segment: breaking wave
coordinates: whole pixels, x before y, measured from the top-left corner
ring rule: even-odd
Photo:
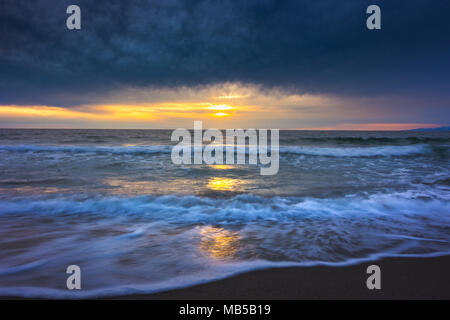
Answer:
[[[295,154],[317,156],[342,157],[363,157],[386,156],[404,156],[429,153],[433,150],[426,144],[414,144],[416,145],[394,146],[360,147],[326,147],[304,146],[280,146],[280,154]],[[169,145],[145,146],[116,146],[112,147],[104,146],[58,146],[24,145],[11,146],[5,145],[0,145],[0,150],[12,152],[57,152],[80,153],[99,153],[122,154],[147,154],[170,153],[173,148]],[[248,147],[245,152],[248,153]]]
[[[134,146],[130,147],[126,146],[59,146],[37,145],[16,145],[12,146],[6,145],[0,145],[0,150],[8,151],[13,152],[57,152],[80,153],[100,153],[123,154],[144,154],[165,153],[169,153],[171,150],[171,146],[166,145],[150,146]]]
[[[430,153],[432,150],[427,144],[419,144],[418,145],[398,146],[389,146],[367,147],[317,147],[295,146],[288,146],[279,148],[281,153],[286,153],[318,156],[341,157],[363,157],[386,156],[404,156]]]
[[[295,220],[309,216],[358,215],[384,216],[389,212],[394,215],[422,212],[426,212],[427,217],[437,214],[438,219],[443,219],[450,225],[450,217],[446,213],[450,212],[449,195],[423,191],[409,191],[404,193],[386,194],[375,194],[365,197],[354,195],[333,199],[300,198],[294,197],[275,197],[269,198],[247,194],[238,195],[229,199],[222,199],[193,196],[195,195],[181,196],[174,195],[125,197],[111,196],[100,196],[88,197],[81,195],[51,198],[34,197],[0,200],[0,214],[21,214],[25,213],[43,215],[74,214],[94,214],[104,216],[118,216],[124,218],[128,216],[138,216],[153,220],[163,220],[167,222],[176,222],[188,224],[197,223],[238,223],[262,220],[275,221]]]
[[[155,196],[125,197],[73,195],[50,198],[32,197],[0,200],[0,215],[11,215],[30,218],[34,217],[57,218],[61,225],[72,225],[76,218],[77,231],[61,229],[57,232],[58,237],[46,246],[48,260],[27,261],[17,258],[0,267],[0,276],[34,276],[27,271],[45,267],[47,271],[67,264],[61,252],[72,252],[67,259],[76,256],[84,261],[84,268],[93,273],[87,282],[104,279],[95,272],[104,273],[104,268],[94,265],[104,260],[111,275],[110,280],[77,293],[52,287],[0,286],[0,296],[63,298],[87,298],[158,292],[213,281],[251,270],[273,267],[326,265],[331,266],[345,266],[392,256],[405,257],[431,257],[449,254],[450,201],[446,198],[423,190],[391,194],[355,195],[331,199],[280,197],[263,197],[252,195],[241,195],[228,199],[205,198],[194,196]],[[219,249],[212,238],[205,239],[205,226],[218,232],[221,245],[230,250],[240,250],[246,254],[220,263],[202,258],[198,251],[210,246],[213,254]],[[114,277],[115,272],[123,275],[120,262],[128,258],[136,260],[134,272],[144,273],[149,270],[162,270],[171,276],[163,279],[159,277],[135,282],[136,273],[125,283]],[[41,246],[32,246],[24,258],[37,257]],[[258,254],[254,259],[246,255],[256,250]],[[125,232],[117,233],[117,228],[123,226]],[[186,267],[186,271],[181,275],[176,271]],[[103,232],[92,232],[96,227]],[[53,239],[55,230],[50,230]],[[127,243],[118,245],[117,241]]]

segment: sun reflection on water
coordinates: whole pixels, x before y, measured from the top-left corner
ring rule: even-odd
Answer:
[[[209,180],[207,184],[207,188],[211,190],[218,191],[235,191],[239,183],[238,179],[225,178],[219,177],[214,177]]]
[[[235,256],[239,247],[240,243],[240,237],[239,233],[221,228],[209,226],[201,228],[201,235],[200,250],[209,256],[220,260],[229,259]]]
[[[210,165],[210,169],[211,168],[219,170],[226,170],[235,168],[235,166],[231,165],[217,164],[213,164],[215,165]]]

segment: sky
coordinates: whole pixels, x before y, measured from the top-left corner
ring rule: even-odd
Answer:
[[[450,0],[377,1],[353,0],[284,1],[270,0],[197,0],[119,0],[115,1],[65,0],[0,0],[0,128],[192,128],[194,120],[203,120],[204,127],[354,130],[397,130],[448,125],[450,120]],[[81,9],[81,30],[68,30],[66,26],[66,7],[76,3]],[[381,30],[367,30],[366,25],[366,8],[373,3],[381,8]]]

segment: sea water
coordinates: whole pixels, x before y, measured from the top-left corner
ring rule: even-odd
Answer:
[[[450,254],[450,132],[280,131],[280,161],[278,175],[262,177],[258,165],[174,165],[171,160],[171,130],[42,130],[0,129],[0,295],[15,295],[33,297],[90,297],[155,292],[227,277],[240,272],[269,267],[312,265],[340,266],[391,256],[434,256]],[[81,269],[81,290],[66,290],[66,267],[77,264]]]

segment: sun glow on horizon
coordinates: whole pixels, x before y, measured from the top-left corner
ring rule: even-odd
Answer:
[[[229,114],[223,112],[219,112],[214,114],[216,115],[214,116],[222,117],[229,116]]]
[[[196,89],[182,88],[176,90],[128,89],[98,97],[87,104],[69,106],[35,105],[0,105],[0,127],[7,128],[107,128],[130,129],[150,128],[167,129],[182,127],[191,128],[194,120],[204,120],[206,126],[213,127],[275,128],[284,129],[323,130],[403,130],[425,127],[438,127],[446,124],[426,123],[402,123],[403,118],[393,117],[389,118],[389,123],[384,123],[386,115],[386,98],[356,99],[325,95],[297,94],[275,89],[271,90],[261,90],[257,87],[241,86],[235,84]]]
[[[219,110],[217,111],[224,110],[230,110],[234,109],[233,107],[225,104],[220,104],[222,105],[212,105],[207,108],[207,109],[212,110]]]

